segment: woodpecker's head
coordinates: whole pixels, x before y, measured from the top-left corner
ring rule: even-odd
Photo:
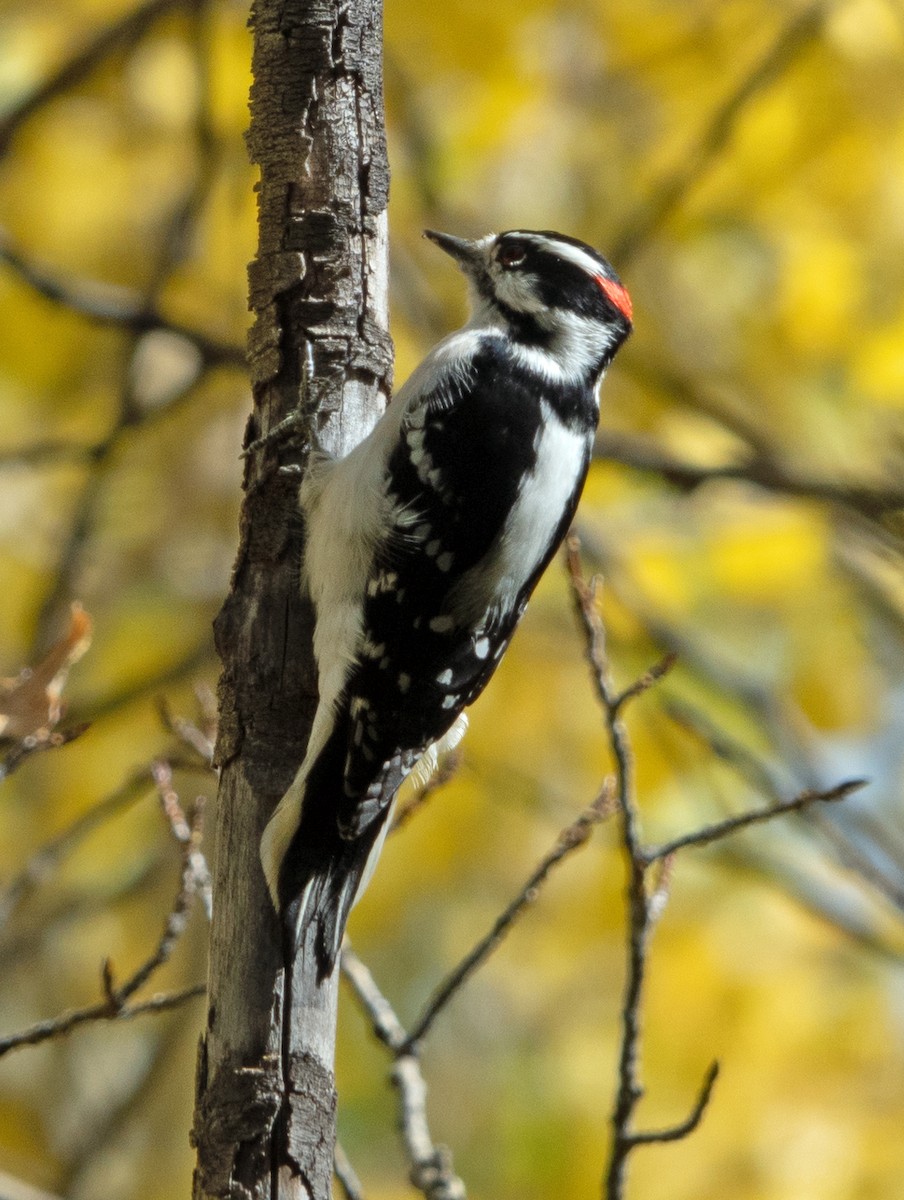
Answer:
[[[542,351],[570,374],[595,373],[606,366],[632,329],[632,307],[630,297],[609,262],[588,244],[552,231],[513,230],[471,241],[432,231],[424,234],[456,260],[471,284],[475,322],[502,326],[516,343]]]

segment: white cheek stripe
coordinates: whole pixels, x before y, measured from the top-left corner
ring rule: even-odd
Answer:
[[[537,245],[549,248],[556,256],[572,263],[593,277],[603,274],[603,269],[601,263],[591,255],[570,243],[564,242],[527,232],[523,233],[519,232],[519,236]]]

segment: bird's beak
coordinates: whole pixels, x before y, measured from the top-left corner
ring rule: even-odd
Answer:
[[[454,259],[465,272],[472,273],[477,269],[485,266],[483,253],[478,242],[468,240],[432,230],[424,230],[424,236],[433,242]]]

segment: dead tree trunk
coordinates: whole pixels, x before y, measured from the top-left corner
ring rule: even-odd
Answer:
[[[311,655],[311,613],[298,594],[297,475],[278,468],[304,462],[313,428],[325,449],[344,455],[369,430],[388,396],[392,354],[386,327],[386,208],[388,180],[382,105],[380,0],[255,0],[250,152],[260,169],[258,254],[250,269],[250,304],[256,318],[249,347],[253,394],[239,548],[232,588],[214,628],[224,671],[220,685],[219,790],[207,1032],[200,1045],[194,1133],[198,1153],[194,1200],[327,1200],[331,1192],[335,1105],[333,1062],[337,979],[317,985],[313,955],[303,954],[286,971],[277,921],[266,892],[257,852],[262,828],[302,758],[316,699],[316,678]]]

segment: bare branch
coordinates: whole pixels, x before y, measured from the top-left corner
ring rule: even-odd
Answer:
[[[629,1154],[640,1145],[679,1140],[694,1131],[705,1113],[719,1068],[715,1062],[707,1073],[694,1108],[686,1120],[665,1130],[641,1131],[633,1129],[634,1112],[643,1092],[640,1070],[641,1008],[650,934],[667,901],[671,873],[675,852],[688,846],[705,844],[754,823],[803,808],[820,801],[840,800],[864,785],[863,780],[851,780],[824,791],[809,790],[767,809],[744,813],[653,848],[644,848],[632,780],[632,758],[626,730],[619,716],[624,703],[646,690],[663,675],[674,660],[671,656],[619,695],[614,692],[606,662],[605,634],[597,603],[598,585],[585,583],[581,570],[579,541],[573,536],[567,543],[567,561],[576,607],[585,635],[587,652],[616,768],[616,791],[621,819],[622,844],[628,879],[628,904],[627,969],[622,1010],[622,1034],[616,1095],[612,1115],[612,1147],[604,1184],[605,1200],[623,1200]],[[652,889],[648,890],[647,871],[657,865],[659,872]]]
[[[585,635],[586,651],[602,710],[615,767],[615,791],[620,819],[621,840],[627,875],[628,930],[627,935],[627,966],[622,1007],[622,1030],[616,1092],[611,1118],[612,1144],[604,1185],[606,1200],[621,1200],[624,1194],[629,1154],[647,1136],[632,1129],[635,1108],[643,1093],[640,1066],[642,1004],[649,938],[668,898],[669,870],[664,865],[652,895],[648,895],[646,876],[648,864],[643,860],[640,817],[634,796],[632,755],[627,733],[620,714],[626,702],[648,690],[670,667],[675,658],[669,657],[620,694],[615,693],[609,674],[605,645],[605,633],[597,602],[597,586],[586,584],[581,571],[579,539],[571,535],[567,542],[566,562],[578,615]],[[712,1085],[711,1080],[695,1120],[688,1124],[687,1134],[699,1123]]]
[[[17,1048],[34,1045],[67,1034],[82,1024],[110,1020],[128,1020],[141,1015],[166,1011],[179,1006],[189,1000],[206,993],[206,984],[198,984],[184,989],[155,995],[146,1000],[129,1006],[117,1007],[106,999],[94,1005],[70,1011],[50,1020],[37,1023],[27,1029],[0,1039],[0,1057]]]
[[[718,1061],[713,1061],[707,1071],[693,1109],[685,1121],[673,1126],[660,1130],[637,1132],[632,1135],[633,1145],[664,1143],[684,1139],[696,1129],[706,1110],[720,1069]]]
[[[842,800],[866,786],[869,781],[864,779],[853,779],[841,783],[823,791],[805,790],[792,798],[766,808],[748,811],[712,824],[657,846],[644,848],[640,852],[641,860],[648,864],[667,857],[684,848],[707,845],[752,825],[768,821],[791,812],[802,810],[816,803]]]
[[[434,992],[408,1039],[406,1048],[410,1049],[422,1040],[443,1008],[473,973],[499,945],[515,921],[529,905],[536,900],[540,889],[553,869],[571,854],[587,842],[594,827],[614,811],[613,791],[607,779],[600,794],[589,808],[561,833],[554,848],[542,860],[514,899],[498,917],[489,931],[456,966]]]
[[[381,992],[369,970],[353,951],[346,937],[343,946],[341,968],[362,1007],[369,1017],[376,1036],[393,1053],[394,1061],[392,1080],[400,1095],[400,1124],[409,1161],[411,1182],[430,1200],[466,1200],[465,1184],[454,1174],[449,1149],[434,1144],[429,1131],[426,1112],[426,1085],[420,1068],[415,1039],[407,1034],[388,1000]]]
[[[164,807],[175,835],[182,845],[182,868],[179,888],[156,947],[144,962],[120,985],[116,986],[112,962],[106,958],[102,964],[101,975],[102,1000],[96,1004],[68,1012],[0,1040],[0,1056],[10,1050],[64,1035],[76,1027],[87,1022],[112,1019],[168,1007],[199,993],[197,988],[156,998],[142,1004],[129,1007],[128,1001],[159,968],[168,961],[177,942],[185,931],[192,902],[202,881],[199,877],[196,842],[200,834],[200,825],[186,823],[174,792],[166,790],[171,783],[170,765],[157,763],[150,771],[162,795]],[[85,816],[77,827],[68,831],[65,840],[59,839],[51,861],[55,862],[61,853],[111,812],[133,799],[132,788],[127,787]],[[140,774],[131,782],[138,795],[143,778]]]
[[[428,782],[404,803],[398,807],[394,815],[390,832],[395,834],[456,774],[461,762],[461,751],[455,750],[445,756]]]
[[[47,880],[67,855],[97,827],[114,815],[137,801],[153,787],[153,780],[149,766],[145,766],[133,774],[115,791],[97,803],[30,856],[21,872],[0,893],[0,928],[4,925],[18,906],[33,889]]]
[[[677,661],[678,655],[674,652],[669,652],[660,661],[649,668],[642,676],[611,700],[613,714],[617,714],[625,704],[647,691],[663,678],[673,667]]]
[[[392,1081],[400,1093],[402,1113],[401,1118],[403,1136],[411,1165],[410,1179],[413,1185],[421,1191],[428,1200],[466,1200],[466,1189],[461,1179],[454,1173],[448,1148],[433,1144],[426,1118],[426,1086],[416,1053],[404,1053],[397,1059],[392,1072]]]
[[[161,697],[158,703],[158,709],[164,726],[197,754],[204,763],[211,767],[213,761],[215,730],[211,731],[202,730],[195,722],[173,713],[166,698]]]
[[[13,743],[0,761],[0,783],[20,768],[24,762],[37,753],[63,747],[83,735],[91,725],[87,722],[83,722],[64,730],[57,730],[40,736],[32,735]]]
[[[382,1043],[394,1052],[401,1052],[408,1040],[408,1036],[389,1002],[380,990],[369,969],[353,950],[347,936],[343,943],[341,959],[341,971],[351,986],[360,1004],[369,1017],[375,1034]]]
[[[160,797],[162,806],[174,836],[183,848],[185,866],[191,872],[194,889],[200,897],[209,921],[212,914],[212,886],[210,872],[201,846],[206,799],[203,795],[196,798],[190,817],[186,816],[173,785],[171,763],[158,760],[152,767],[152,772]]]

